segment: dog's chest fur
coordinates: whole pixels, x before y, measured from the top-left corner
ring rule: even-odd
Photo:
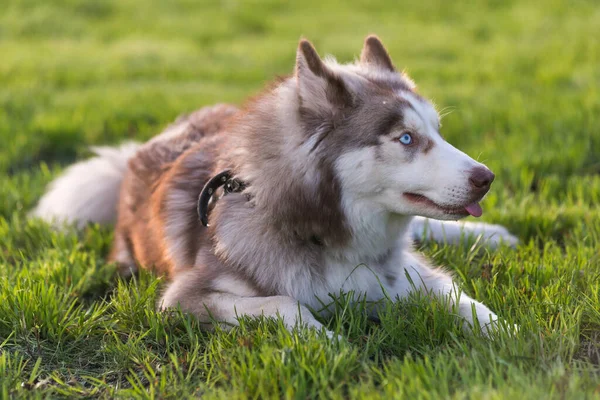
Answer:
[[[317,309],[330,302],[329,295],[352,291],[362,295],[366,292],[368,301],[375,301],[384,297],[384,293],[400,279],[404,245],[403,237],[410,218],[361,212],[360,205],[352,208],[357,214],[349,218],[350,239],[342,245],[328,245],[327,241],[320,243],[300,239],[292,235],[285,235],[273,227],[272,221],[265,221],[263,215],[239,196],[222,197],[212,216],[215,223],[212,229],[215,254],[243,279],[254,282],[257,295],[287,295]]]
[[[290,281],[291,295],[314,307],[320,304],[320,300],[326,303],[330,302],[329,293],[336,294],[353,292],[358,296],[366,295],[366,301],[377,301],[384,297],[396,283],[400,276],[403,262],[404,235],[409,219],[397,218],[392,220],[387,216],[375,216],[367,221],[360,218],[349,218],[352,234],[350,243],[342,248],[335,248],[323,249],[322,256],[323,279],[311,282],[310,285],[298,285],[298,282]]]

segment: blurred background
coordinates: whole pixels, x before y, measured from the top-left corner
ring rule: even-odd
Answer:
[[[45,183],[76,158],[89,156],[89,144],[113,144],[125,140],[144,140],[154,135],[180,114],[217,102],[241,103],[276,75],[289,74],[293,69],[296,46],[300,36],[312,40],[321,55],[330,54],[347,63],[359,55],[364,36],[375,32],[384,41],[397,67],[408,71],[423,95],[433,99],[443,113],[443,134],[451,142],[488,165],[498,174],[494,190],[486,202],[486,215],[497,221],[510,223],[528,237],[543,231],[559,238],[586,213],[580,206],[597,205],[600,191],[600,98],[598,90],[600,79],[600,8],[597,1],[487,1],[453,2],[426,0],[415,2],[375,1],[227,1],[55,0],[3,0],[0,23],[0,171],[10,177],[0,183],[0,216],[30,207],[40,195]],[[541,205],[561,211],[562,222],[547,221],[536,214]]]

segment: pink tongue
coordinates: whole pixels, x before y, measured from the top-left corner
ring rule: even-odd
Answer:
[[[472,216],[476,217],[480,217],[481,216],[483,212],[481,206],[479,205],[480,204],[476,202],[471,204],[470,204],[465,207],[466,211]]]

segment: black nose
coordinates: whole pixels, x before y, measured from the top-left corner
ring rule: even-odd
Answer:
[[[484,167],[477,167],[471,170],[471,174],[469,180],[473,187],[480,191],[485,191],[489,190],[489,188],[495,177],[494,173],[489,170],[488,168]]]

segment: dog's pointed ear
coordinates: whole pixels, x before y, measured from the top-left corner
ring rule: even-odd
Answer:
[[[321,59],[313,45],[307,39],[301,39],[298,46],[296,57],[296,74],[298,78],[311,74],[320,77],[324,76],[327,72],[327,68]]]
[[[301,105],[305,107],[323,111],[343,108],[352,103],[352,97],[342,79],[333,72],[323,61],[311,43],[307,39],[302,39],[299,43],[297,51],[295,72]]]
[[[363,48],[361,53],[360,62],[367,65],[376,67],[389,72],[397,72],[388,53],[380,39],[375,35],[369,35],[365,40]]]

